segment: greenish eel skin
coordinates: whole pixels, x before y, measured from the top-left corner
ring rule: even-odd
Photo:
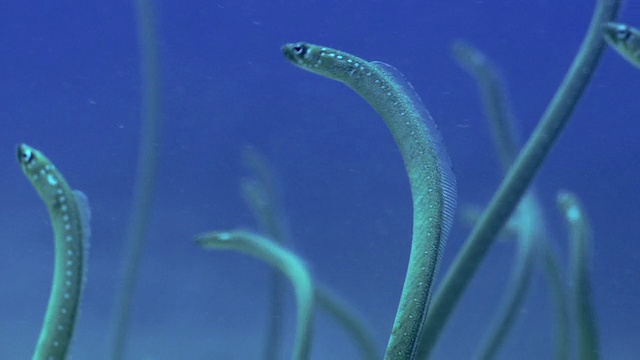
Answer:
[[[242,159],[245,166],[254,176],[241,179],[241,193],[248,207],[252,210],[261,230],[277,243],[286,245],[287,239],[285,222],[279,205],[276,176],[273,168],[262,154],[252,147],[246,147],[242,154]],[[281,273],[272,270],[269,288],[269,309],[267,319],[266,344],[263,355],[263,360],[277,360],[281,351],[285,317],[284,313],[285,297],[284,279]]]
[[[497,190],[489,204],[442,279],[441,284],[434,296],[423,337],[419,344],[418,357],[425,360],[429,357],[449,318],[494,241],[496,236],[508,219],[540,168],[557,139],[564,129],[589,83],[599,62],[605,44],[601,34],[603,24],[615,19],[621,4],[621,0],[598,0],[595,6],[591,21],[578,52],[562,82],[540,120]]]
[[[632,64],[640,69],[640,30],[622,23],[613,22],[609,22],[602,26],[603,35],[608,44],[613,48],[622,56]]]
[[[195,240],[197,244],[206,249],[227,250],[234,250],[258,258],[281,271],[291,282],[293,286],[297,304],[296,334],[295,347],[293,354],[293,360],[306,360],[310,357],[314,317],[315,288],[312,278],[305,264],[299,257],[278,244],[260,235],[245,231],[238,230],[226,232],[221,231],[204,233],[195,236]]]
[[[517,319],[528,290],[533,271],[537,249],[545,239],[546,229],[541,206],[533,190],[529,190],[523,197],[505,227],[512,226],[511,230],[518,243],[518,248],[507,288],[500,302],[499,309],[484,336],[478,351],[473,358],[480,360],[497,358],[496,357]],[[463,41],[456,41],[452,47],[452,52],[459,65],[475,78],[481,92],[485,115],[490,125],[493,140],[503,169],[506,173],[519,153],[518,141],[512,124],[513,120],[508,102],[504,85],[497,68],[482,51]]]
[[[111,346],[109,360],[124,360],[127,342],[129,338],[128,333],[134,292],[136,287],[141,260],[146,242],[146,232],[150,221],[152,205],[155,195],[155,185],[157,178],[163,109],[162,104],[159,45],[156,22],[156,14],[153,0],[134,0],[140,56],[140,72],[142,83],[142,104],[140,138],[131,214],[125,240],[126,248],[121,273],[121,283],[117,291],[111,340]]]
[[[599,338],[595,310],[592,298],[590,268],[591,259],[590,249],[592,238],[590,223],[583,206],[576,195],[566,190],[561,190],[557,196],[557,203],[570,230],[571,252],[571,259],[570,263],[571,269],[572,286],[576,321],[578,328],[578,357],[582,360],[599,360]]]
[[[286,58],[294,64],[306,70],[344,83],[365,99],[383,119],[392,133],[402,155],[411,185],[414,213],[412,246],[408,269],[398,310],[384,359],[415,359],[417,343],[420,338],[430,299],[431,289],[452,222],[456,203],[455,178],[451,169],[451,165],[440,135],[430,115],[411,85],[398,70],[389,65],[379,62],[369,62],[353,55],[333,49],[300,42],[283,45],[282,50]]]
[[[86,253],[89,234],[89,212],[88,201],[85,195],[78,191],[72,191],[60,172],[56,168],[41,152],[22,143],[17,149],[17,156],[20,166],[48,208],[54,233],[55,251],[55,259],[53,283],[44,323],[33,358],[35,360],[60,360],[65,359],[71,342],[78,312],[84,280]]]

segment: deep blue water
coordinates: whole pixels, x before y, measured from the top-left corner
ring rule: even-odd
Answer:
[[[250,145],[266,156],[277,171],[295,250],[306,259],[316,277],[337,290],[363,313],[374,329],[382,352],[392,325],[408,259],[411,231],[411,199],[402,160],[386,127],[369,105],[344,85],[296,69],[281,56],[280,45],[301,40],[342,49],[368,59],[394,64],[412,83],[440,128],[457,176],[459,204],[486,203],[502,178],[474,81],[452,61],[448,48],[453,39],[464,38],[487,53],[501,68],[523,139],[534,128],[575,54],[591,16],[593,2],[513,1],[490,2],[478,1],[430,2],[408,1],[157,1],[162,70],[164,117],[160,167],[151,225],[135,301],[128,355],[129,359],[258,359],[263,343],[269,276],[263,263],[229,252],[204,252],[192,243],[193,234],[212,229],[255,228],[255,221],[239,194],[239,180],[247,174],[239,155]],[[24,359],[30,356],[40,328],[49,291],[53,249],[46,210],[15,162],[15,144],[25,142],[45,152],[65,175],[70,184],[89,195],[93,217],[88,279],[72,355],[75,359],[106,359],[110,321],[131,201],[139,136],[141,83],[134,11],[131,2],[25,1],[6,0],[0,7],[0,194],[0,237],[4,246],[0,259],[1,294],[0,359]],[[567,233],[553,200],[558,189],[570,189],[580,196],[591,218],[593,230],[593,287],[603,359],[632,359],[638,349],[640,248],[636,240],[640,227],[639,155],[640,72],[608,48],[587,92],[535,182],[562,259],[567,259]],[[515,248],[514,243],[496,242],[457,310],[436,351],[436,359],[464,359],[472,355],[504,289]],[[500,354],[500,358],[537,359],[551,357],[553,318],[545,279],[539,266],[517,323]],[[349,359],[358,356],[349,339],[322,315],[317,322],[313,359]],[[460,221],[456,221],[444,255],[441,274],[445,271],[470,230]],[[620,20],[639,26],[640,6],[628,1]],[[290,352],[295,304],[289,294],[285,351]]]

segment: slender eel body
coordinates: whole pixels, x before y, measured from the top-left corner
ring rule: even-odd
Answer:
[[[89,235],[89,208],[86,196],[78,191],[72,191],[60,172],[55,167],[42,153],[26,145],[18,145],[17,154],[18,160],[25,174],[31,182],[48,208],[54,233],[55,249],[55,259],[53,283],[43,327],[41,332],[33,360],[60,360],[65,359],[72,338],[82,291],[84,279],[87,243]]]
[[[344,83],[365,99],[383,119],[390,130],[402,155],[411,185],[414,215],[411,254],[399,307],[384,359],[413,359],[422,330],[430,298],[431,289],[452,221],[456,203],[455,180],[447,153],[435,124],[413,88],[395,68],[381,62],[369,62],[355,56],[333,49],[302,43],[284,45],[282,50],[286,58],[299,67]]]
[[[131,213],[125,239],[126,243],[125,254],[121,272],[121,282],[117,290],[114,314],[110,354],[109,359],[114,360],[120,360],[124,358],[129,333],[130,317],[132,309],[131,305],[138,279],[141,260],[146,242],[146,233],[150,220],[157,176],[159,159],[159,144],[161,140],[162,106],[159,45],[156,26],[156,14],[153,0],[134,0],[141,62],[140,67],[140,74],[142,78],[142,99],[140,139]]]
[[[277,243],[282,245],[288,243],[286,225],[279,202],[279,196],[277,188],[277,182],[275,171],[263,155],[253,148],[246,148],[242,155],[244,165],[254,176],[241,180],[241,192],[246,204],[252,210],[261,230]],[[263,360],[277,360],[281,351],[285,316],[285,280],[281,273],[274,269],[271,274],[269,289],[269,313],[267,320],[265,345]]]
[[[621,4],[621,0],[598,0],[596,4],[591,22],[576,56],[562,82],[544,114],[504,179],[443,278],[440,287],[435,294],[418,354],[419,359],[427,359],[434,348],[450,316],[494,241],[496,236],[508,219],[542,165],[551,149],[568,122],[579,100],[586,89],[597,66],[605,45],[601,33],[602,25],[616,17]]]
[[[603,35],[608,44],[613,48],[622,56],[632,64],[640,69],[640,30],[636,28],[623,24],[614,22],[609,22],[602,26]]]
[[[599,351],[599,338],[595,310],[592,297],[590,269],[591,252],[590,248],[592,239],[591,228],[587,215],[580,201],[576,195],[570,192],[563,190],[557,194],[557,203],[569,228],[571,245],[571,259],[570,263],[575,314],[578,331],[578,352],[580,360],[596,360],[600,358]]]
[[[293,360],[306,360],[310,357],[314,316],[314,307],[315,289],[313,280],[305,264],[299,257],[278,244],[260,235],[245,231],[232,231],[230,232],[210,232],[197,235],[195,240],[202,248],[224,250],[229,249],[241,252],[258,258],[276,268],[292,282],[297,303],[297,324],[295,346]]]
[[[509,220],[512,232],[518,243],[518,247],[506,292],[500,301],[499,309],[484,336],[474,360],[495,359],[516,321],[526,297],[533,271],[537,250],[541,242],[545,241],[546,229],[542,208],[534,190],[530,189],[523,197]],[[453,56],[461,66],[476,79],[481,93],[485,116],[489,123],[494,143],[498,153],[503,170],[506,173],[519,153],[519,147],[508,102],[504,85],[497,68],[483,52],[464,41],[456,41],[452,47]]]
[[[517,157],[520,147],[513,116],[507,95],[506,87],[498,68],[482,51],[468,43],[458,40],[452,44],[451,51],[454,58],[462,68],[475,78],[480,92],[485,116],[490,126],[492,138],[497,151],[502,168],[506,172]]]

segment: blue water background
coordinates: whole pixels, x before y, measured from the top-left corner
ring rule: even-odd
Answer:
[[[343,85],[297,69],[283,59],[279,49],[283,43],[302,40],[346,50],[369,60],[380,60],[398,67],[413,84],[441,130],[458,180],[459,204],[486,203],[502,178],[474,81],[454,63],[448,49],[453,39],[464,38],[486,52],[502,69],[522,137],[530,133],[567,70],[591,17],[593,1],[542,1],[202,1],[157,1],[162,70],[164,119],[160,167],[151,225],[135,298],[128,359],[258,359],[262,351],[265,327],[269,272],[261,262],[231,252],[204,252],[192,243],[193,234],[213,229],[255,228],[255,221],[239,195],[239,180],[247,174],[239,156],[248,145],[262,152],[277,170],[295,250],[306,259],[316,277],[350,300],[372,325],[382,353],[393,322],[409,254],[412,209],[408,183],[400,156],[386,126],[368,104]],[[88,194],[93,212],[89,272],[72,356],[76,359],[106,359],[113,304],[131,201],[139,137],[141,84],[134,12],[128,1],[6,1],[0,7],[0,239],[4,248],[0,255],[1,294],[0,359],[26,359],[31,355],[41,324],[50,287],[53,247],[46,209],[16,164],[15,144],[25,142],[45,152],[65,175],[70,184]],[[640,230],[639,72],[611,50],[607,50],[590,86],[536,182],[561,258],[567,260],[567,234],[553,200],[558,189],[570,189],[580,196],[592,220],[594,238],[592,262],[594,299],[600,328],[602,359],[632,359],[638,349],[640,248],[636,237]],[[507,281],[516,244],[497,241],[456,311],[435,353],[437,359],[464,359],[472,355],[494,312]],[[552,355],[553,317],[546,281],[539,266],[519,318],[499,358],[541,359]],[[358,353],[342,330],[322,315],[317,319],[313,359],[356,359]],[[470,230],[457,219],[440,268],[443,274]],[[295,304],[288,294],[285,355],[291,352]],[[629,1],[620,18],[640,26],[640,6]]]

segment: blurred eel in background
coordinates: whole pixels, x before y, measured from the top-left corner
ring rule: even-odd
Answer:
[[[570,237],[570,260],[571,276],[573,287],[573,300],[576,320],[578,328],[578,354],[580,360],[599,360],[599,342],[595,312],[592,302],[590,276],[591,268],[591,253],[590,249],[592,237],[590,223],[581,203],[575,194],[563,190],[557,194],[557,203],[568,226]]]
[[[113,327],[111,337],[110,360],[122,360],[125,354],[131,311],[131,306],[138,277],[140,262],[145,243],[146,232],[150,218],[158,167],[158,152],[162,114],[162,106],[160,76],[160,65],[155,12],[152,0],[135,0],[135,6],[141,62],[140,67],[142,82],[142,96],[140,140],[131,214],[125,240],[125,253],[120,273],[121,277],[113,315]]]
[[[249,208],[253,211],[261,230],[265,232],[271,240],[284,247],[290,246],[289,231],[278,188],[274,169],[260,153],[252,148],[247,148],[243,153],[243,163],[254,175],[241,180],[241,194]],[[373,360],[379,359],[378,348],[371,331],[365,321],[349,303],[341,298],[338,294],[326,285],[321,285],[314,281],[316,301],[318,307],[324,310],[343,326],[346,331],[353,337],[362,354],[362,359]],[[282,273],[274,270],[269,288],[270,296],[266,343],[264,356],[264,360],[274,360],[279,358],[280,347],[282,340],[284,312]]]
[[[588,85],[601,57],[605,44],[600,32],[602,25],[616,18],[620,5],[620,0],[598,0],[596,4],[591,22],[576,56],[556,93],[551,101],[537,126],[519,154],[490,202],[442,280],[442,284],[435,293],[419,346],[417,359],[426,359],[434,348],[451,314],[498,234],[517,206],[561,133],[568,122],[578,102]]]
[[[506,293],[500,302],[499,309],[488,331],[483,338],[475,359],[491,359],[495,357],[516,320],[526,296],[535,263],[536,255],[554,251],[545,237],[547,233],[546,225],[542,208],[534,190],[530,188],[519,203],[508,224],[509,233],[517,239],[518,249]],[[461,67],[474,77],[480,90],[485,116],[489,124],[502,169],[506,173],[519,153],[519,146],[513,123],[514,119],[507,98],[505,87],[496,66],[478,49],[463,41],[455,41],[452,46],[452,55]],[[569,336],[565,305],[562,283],[549,278],[549,285],[559,287],[553,290],[556,309],[556,321],[560,322],[557,327],[556,354],[559,360],[567,358]],[[550,262],[557,261],[557,257],[551,255],[543,264],[550,268],[544,273],[553,277],[553,271],[558,269],[559,265]]]

